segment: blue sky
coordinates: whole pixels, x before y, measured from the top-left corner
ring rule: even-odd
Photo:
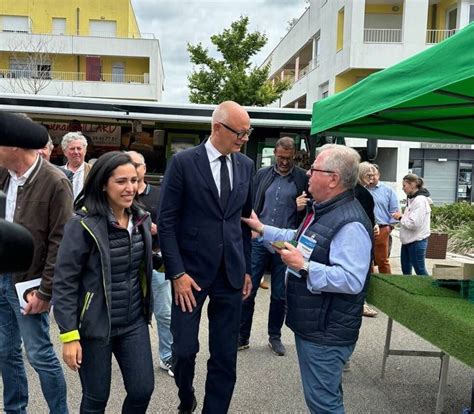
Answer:
[[[142,33],[154,33],[160,42],[165,74],[165,88],[162,101],[173,103],[188,103],[187,75],[193,70],[186,48],[187,41],[193,44],[201,43],[211,49],[210,36],[221,32],[242,15],[248,16],[250,23],[249,27],[251,32],[257,30],[265,33],[269,39],[267,44],[255,58],[254,63],[259,66],[286,33],[289,20],[302,14],[306,5],[304,0],[216,0],[212,1],[194,0],[132,0],[137,19]]]

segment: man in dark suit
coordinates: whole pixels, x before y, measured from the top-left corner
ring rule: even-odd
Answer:
[[[242,299],[247,298],[251,291],[251,231],[241,224],[241,216],[249,217],[252,209],[252,188],[253,162],[240,152],[242,146],[247,142],[252,131],[248,113],[236,102],[226,101],[217,106],[212,116],[212,130],[210,138],[204,144],[175,154],[167,169],[162,188],[158,225],[160,242],[166,270],[166,277],[172,280],[174,296],[171,327],[174,340],[172,348],[174,361],[174,372],[180,400],[179,413],[192,413],[197,405],[193,385],[196,355],[199,349],[198,335],[201,312],[205,298],[209,297],[208,315],[209,321],[209,357],[203,413],[224,413],[228,410],[236,379],[236,359],[239,327]]]

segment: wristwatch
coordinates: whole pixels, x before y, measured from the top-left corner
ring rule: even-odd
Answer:
[[[298,272],[300,276],[305,278],[308,277],[309,271],[309,262],[305,262],[303,266],[299,270]]]

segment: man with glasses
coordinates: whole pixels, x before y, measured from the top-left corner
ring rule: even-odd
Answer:
[[[276,249],[283,261],[288,266],[286,323],[294,332],[304,394],[310,413],[343,413],[342,375],[344,365],[353,352],[358,337],[362,319],[362,309],[368,285],[372,244],[372,224],[360,204],[355,198],[354,191],[358,176],[359,154],[351,148],[339,145],[332,144],[322,146],[309,172],[309,191],[315,200],[298,231],[263,225],[254,213],[250,219],[242,219],[255,231],[261,234],[265,244],[286,241],[283,248]],[[297,243],[297,248],[289,243],[290,239]]]
[[[366,174],[366,187],[373,197],[375,205],[374,211],[376,223],[374,230],[375,234],[374,243],[374,263],[378,268],[378,273],[391,274],[391,267],[389,259],[390,243],[391,234],[393,227],[398,221],[393,218],[392,214],[399,212],[399,200],[394,190],[379,181],[380,177],[379,167],[375,164],[371,164],[371,168]]]
[[[256,173],[254,180],[254,210],[262,222],[276,227],[296,229],[304,217],[306,204],[308,199],[306,194],[308,181],[305,170],[294,165],[295,147],[294,139],[284,136],[277,141],[274,152],[276,165],[262,168]],[[281,329],[284,322],[286,306],[285,291],[285,276],[286,266],[282,261],[279,255],[270,253],[263,245],[261,238],[256,237],[252,241],[252,292],[249,298],[243,302],[241,319],[238,350],[248,349],[255,303],[255,299],[260,281],[268,265],[271,264],[271,295],[268,322],[269,347],[276,355],[285,356],[286,350],[281,340]]]
[[[172,310],[171,330],[173,335],[173,368],[180,401],[179,413],[191,413],[196,409],[197,403],[194,393],[193,383],[196,355],[199,349],[198,335],[201,313],[204,302],[208,296],[209,342],[210,357],[207,364],[208,369],[203,408],[203,413],[224,413],[228,411],[236,379],[237,344],[242,300],[247,298],[251,291],[251,230],[241,222],[241,217],[249,217],[252,210],[252,191],[253,161],[240,152],[252,132],[249,115],[244,108],[231,100],[218,105],[213,113],[211,136],[206,142],[198,146],[175,154],[167,168],[162,188],[158,221],[159,237],[167,278],[172,280],[174,299]]]

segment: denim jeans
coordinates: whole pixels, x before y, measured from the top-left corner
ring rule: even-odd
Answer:
[[[270,253],[263,245],[261,241],[257,239],[252,239],[252,254],[251,258],[252,272],[252,291],[250,296],[242,303],[242,307],[240,331],[240,337],[244,339],[249,339],[251,330],[255,304],[255,298],[263,275],[269,262],[271,263],[271,295],[268,322],[268,333],[269,337],[279,339],[281,336],[281,331],[284,321],[286,309],[285,284],[285,274],[287,266],[282,261],[279,255]]]
[[[329,413],[340,414],[344,413],[342,382],[343,369],[346,362],[350,357],[356,345],[342,346],[338,346],[320,345],[306,340],[295,334],[295,339],[304,393],[306,403],[310,412],[313,414]]]
[[[82,388],[81,413],[104,413],[110,393],[111,381],[112,355],[113,353],[119,365],[127,395],[122,407],[122,414],[138,414],[146,412],[154,387],[154,376],[150,341],[148,327],[143,317],[138,321],[133,328],[113,329],[109,342],[92,339],[81,339],[83,358],[79,372]]]
[[[428,238],[421,240],[406,244],[402,244],[401,249],[401,261],[402,271],[404,275],[412,275],[412,268],[414,268],[417,275],[428,275],[425,264],[426,248],[427,250]]]
[[[164,361],[168,360],[172,354],[171,346],[173,341],[173,338],[170,330],[171,320],[171,305],[172,301],[170,281],[166,280],[164,273],[153,270],[152,279],[152,292],[154,305],[153,308],[154,315],[157,323],[157,330],[159,342],[159,351],[160,359]]]
[[[21,314],[19,302],[13,283],[11,274],[0,274],[0,368],[3,381],[3,388],[4,409],[6,413],[26,413],[26,408],[28,404],[28,387],[22,354],[21,344],[22,338],[28,360],[39,376],[42,392],[51,413],[63,414],[68,413],[67,402],[67,393],[64,375],[59,361],[54,351],[49,334],[49,316],[47,312],[25,316]]]

